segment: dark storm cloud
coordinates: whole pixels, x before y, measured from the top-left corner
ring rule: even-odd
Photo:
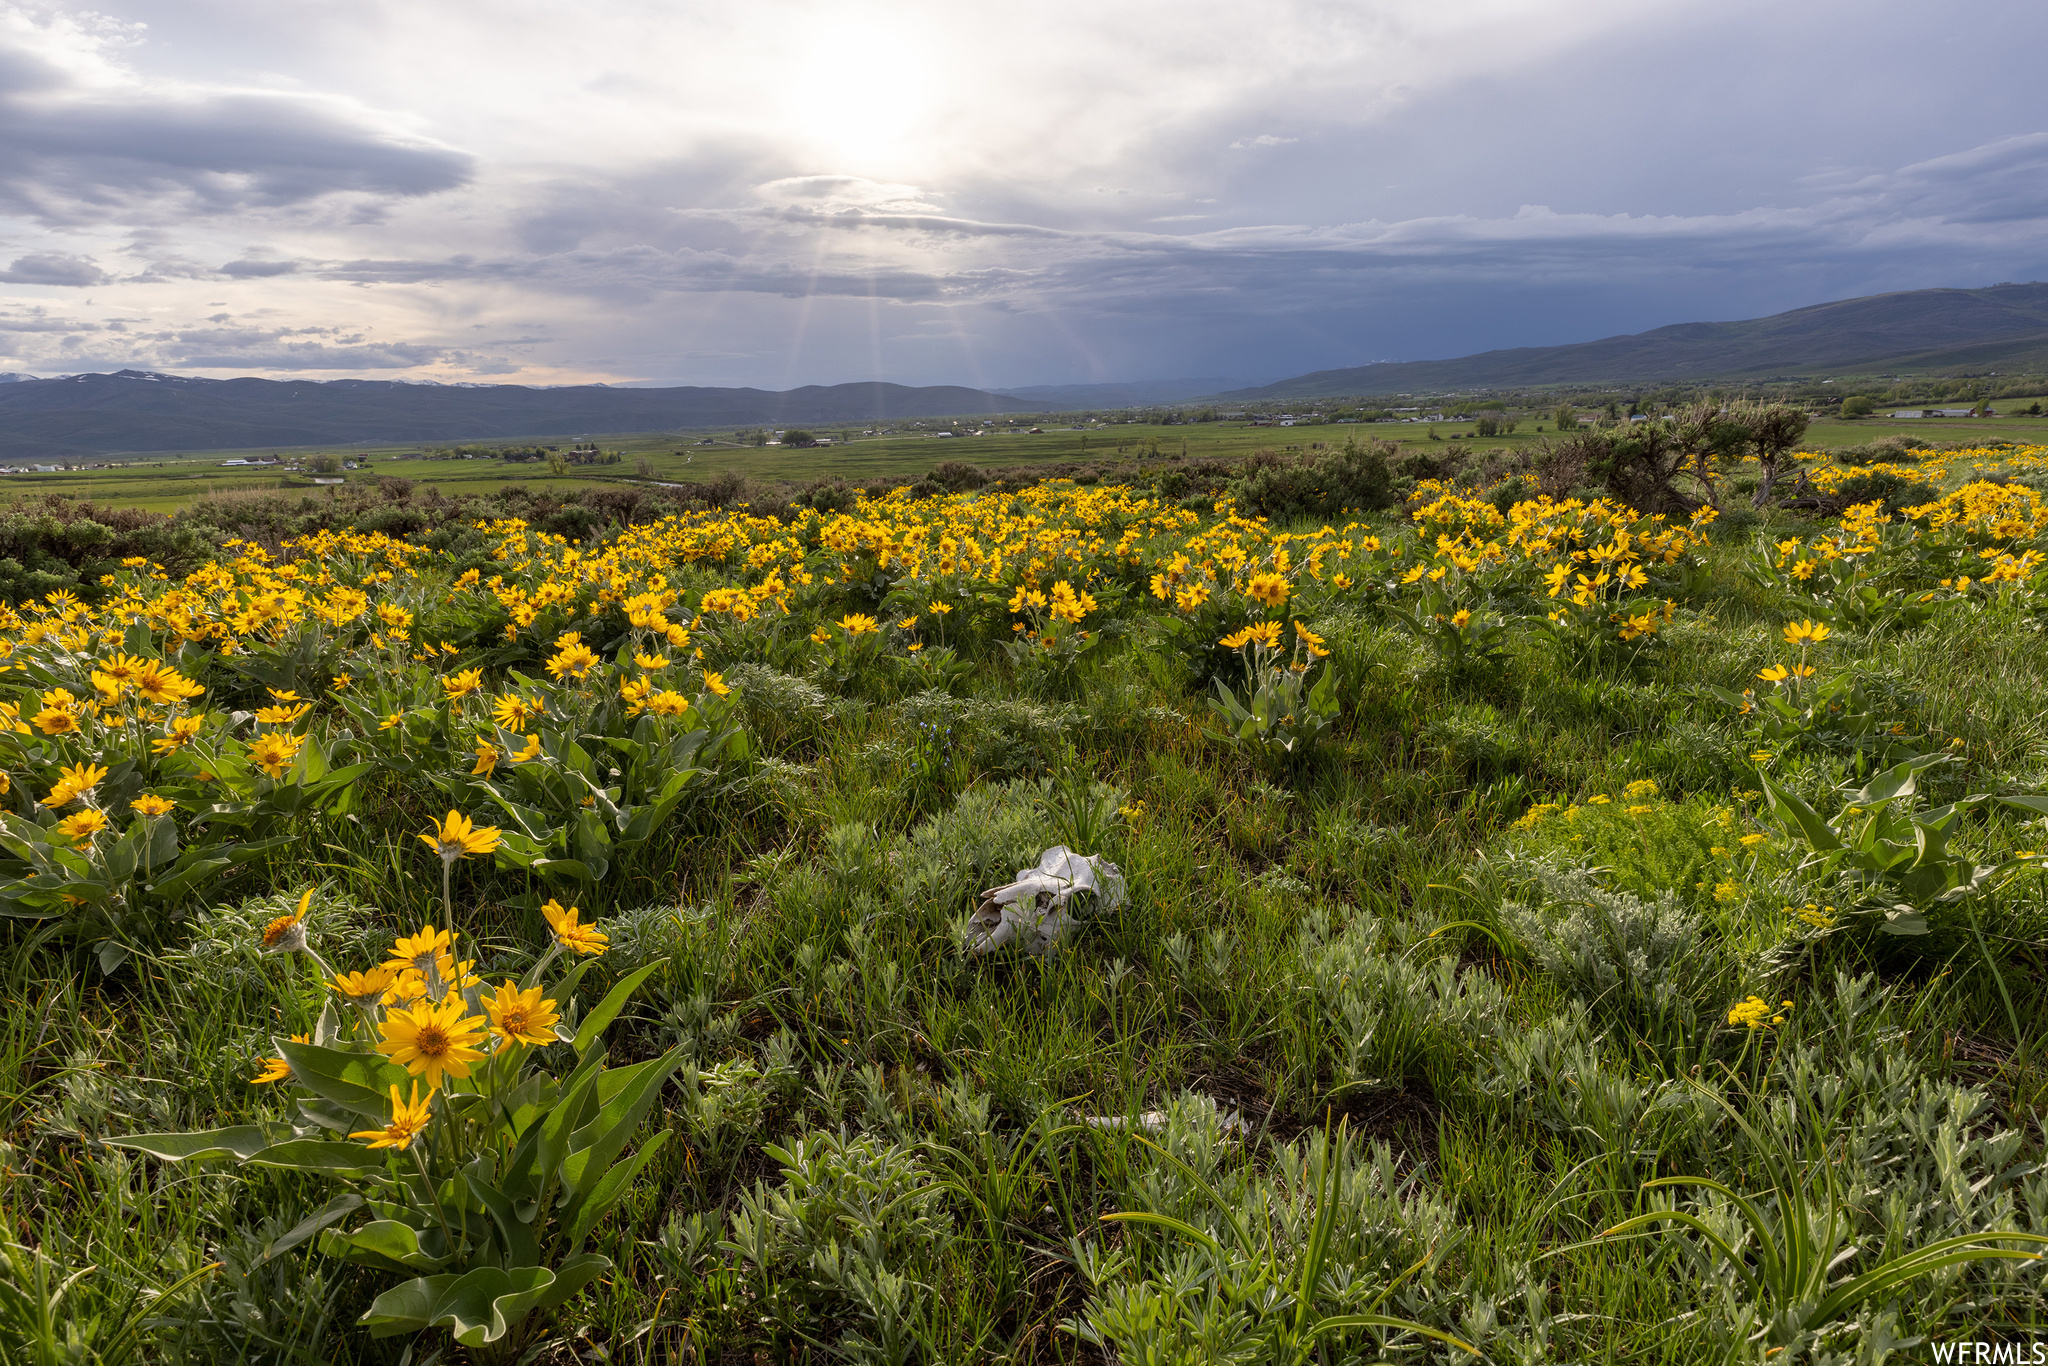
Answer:
[[[0,282],[20,284],[75,287],[88,287],[106,282],[110,278],[95,263],[84,257],[61,253],[39,253],[18,257],[6,270],[0,270]]]
[[[474,159],[460,150],[380,129],[366,113],[340,100],[299,95],[83,80],[62,65],[0,33],[0,211],[52,225],[76,225],[119,218],[146,204],[171,199],[188,212],[211,214],[296,204],[337,192],[406,198],[462,186],[474,172]]]
[[[297,261],[278,261],[251,259],[239,259],[224,264],[218,268],[218,274],[237,279],[268,278],[294,273],[300,268]]]

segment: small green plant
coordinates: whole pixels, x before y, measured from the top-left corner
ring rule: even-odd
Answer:
[[[2038,855],[2024,854],[1992,864],[1978,864],[1973,856],[1949,846],[1963,813],[2000,805],[2035,816],[2048,815],[2048,795],[1974,795],[1933,809],[1917,809],[1918,776],[1946,759],[1932,754],[1904,761],[1881,773],[1860,788],[1845,791],[1846,803],[1833,818],[1824,818],[1795,793],[1760,773],[1759,780],[1770,811],[1788,836],[1809,846],[1801,871],[1835,879],[1862,904],[1857,908],[1882,917],[1878,928],[1892,935],[1918,936],[1929,932],[1928,913],[1952,907],[1962,910],[1982,958],[1997,983],[2015,1041],[2025,1039],[2011,995],[1984,938],[1972,903],[2011,873],[2039,863]]]
[[[1334,1134],[1314,1136],[1289,1196],[1228,1198],[1186,1160],[1148,1137],[1131,1136],[1177,1171],[1186,1191],[1209,1207],[1202,1222],[1221,1226],[1215,1233],[1177,1215],[1159,1211],[1119,1211],[1101,1216],[1104,1222],[1141,1225],[1162,1230],[1191,1245],[1178,1259],[1142,1258],[1126,1252],[1104,1260],[1082,1248],[1082,1271],[1101,1289],[1082,1318],[1065,1326],[1085,1341],[1118,1351],[1125,1361],[1243,1361],[1301,1366],[1333,1340],[1361,1332],[1419,1335],[1479,1356],[1478,1349],[1457,1336],[1378,1310],[1399,1286],[1435,1259],[1432,1250],[1377,1290],[1348,1276],[1334,1298],[1327,1273],[1340,1222],[1358,1218],[1344,1188],[1359,1175],[1347,1126],[1340,1125]],[[1200,1294],[1187,1293],[1191,1282],[1204,1287]]]
[[[627,975],[573,1028],[560,1010],[591,960],[571,969],[544,995],[542,973],[563,952],[601,954],[606,937],[550,902],[556,942],[525,976],[490,991],[459,953],[455,936],[429,927],[395,942],[389,962],[365,972],[336,975],[321,965],[334,993],[311,1035],[279,1043],[259,1082],[291,1082],[301,1089],[294,1122],[263,1122],[203,1132],[138,1134],[109,1142],[171,1162],[230,1159],[337,1181],[347,1188],[271,1244],[272,1257],[315,1239],[327,1255],[409,1278],[378,1295],[360,1321],[377,1338],[444,1327],[465,1347],[509,1355],[523,1340],[528,1316],[560,1305],[610,1268],[609,1258],[583,1248],[599,1221],[624,1198],[669,1134],[665,1129],[621,1155],[685,1056],[683,1045],[641,1063],[609,1068],[599,1038],[660,961]],[[305,904],[269,928],[266,943],[307,954]],[[557,1044],[569,1044],[575,1061],[560,1067],[546,1061]]]
[[[141,1336],[148,1314],[165,1306],[186,1290],[220,1268],[218,1263],[205,1265],[159,1291],[133,1289],[117,1308],[82,1315],[75,1308],[76,1292],[98,1269],[89,1265],[67,1273],[45,1250],[16,1243],[4,1223],[0,1223],[0,1358],[16,1366],[116,1366],[140,1358]]]
[[[1618,1223],[1598,1236],[1603,1240],[1676,1224],[1698,1235],[1747,1301],[1726,1316],[1742,1329],[1736,1336],[1770,1344],[1773,1351],[1811,1344],[1824,1330],[1853,1316],[1861,1307],[1911,1282],[1968,1262],[1987,1260],[2042,1260],[2043,1254],[2010,1245],[2048,1246],[2048,1236],[2011,1230],[1988,1230],[1951,1236],[1897,1254],[1865,1270],[1841,1274],[1862,1252],[1833,1155],[1824,1151],[1804,1156],[1776,1131],[1766,1133],[1716,1093],[1712,1097],[1745,1134],[1770,1186],[1760,1194],[1743,1194],[1705,1175],[1659,1177],[1643,1184],[1645,1192],[1694,1187],[1720,1197],[1715,1206],[1696,1213],[1672,1208],[1655,1210]]]
[[[1292,652],[1283,653],[1280,647],[1281,625],[1271,622],[1245,628],[1222,640],[1222,644],[1241,652],[1248,680],[1244,699],[1219,678],[1214,684],[1217,696],[1209,702],[1229,742],[1255,751],[1270,762],[1282,763],[1304,759],[1340,715],[1333,670],[1324,665],[1311,684],[1308,678],[1317,661],[1327,654],[1323,640],[1295,621]]]

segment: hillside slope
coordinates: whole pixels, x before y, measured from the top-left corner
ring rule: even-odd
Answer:
[[[512,385],[447,386],[386,381],[212,380],[127,370],[0,385],[0,459],[124,452],[274,447],[369,442],[438,442],[521,437],[567,437],[705,427],[847,423],[1039,410],[1047,404],[955,386],[911,387],[877,382],[806,387],[785,391],[687,387],[650,389],[585,386],[540,388]]]
[[[1880,295],[1816,305],[1760,319],[1673,325],[1642,333],[1562,346],[1497,350],[1449,360],[1388,363],[1321,371],[1221,396],[1241,400],[1411,393],[1572,383],[1615,383],[1755,377],[1792,373],[1813,374],[2034,368],[2048,358],[2048,284],[2033,283],[1974,289],[1932,289]]]

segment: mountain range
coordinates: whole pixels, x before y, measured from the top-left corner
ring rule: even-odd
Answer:
[[[1565,384],[1612,384],[1782,376],[2003,371],[2048,372],[2048,284],[2030,282],[1971,289],[1931,289],[1885,294],[1821,304],[1748,321],[1688,323],[1578,344],[1498,350],[1447,360],[1382,363],[1318,372],[1218,395],[1236,401],[1344,396],[1371,396]]]
[[[1220,377],[1024,387],[1001,391],[961,387],[855,383],[772,391],[750,388],[566,386],[196,378],[133,370],[42,379],[0,373],[0,460],[82,457],[110,453],[560,437],[732,427],[868,423],[1039,411],[1135,407],[1205,398],[1237,403],[1347,396],[1364,397],[1569,384],[1619,385],[1800,375],[1993,372],[2048,373],[2048,283],[1891,293],[1822,304],[1748,321],[1687,323],[1584,343],[1490,351],[1455,359],[1384,363],[1320,371],[1258,386]]]
[[[853,383],[779,391],[690,387],[649,389],[603,386],[440,385],[390,381],[220,380],[125,370],[0,384],[0,460],[36,457],[76,457],[113,452],[200,451],[273,447],[556,437],[742,426],[859,423],[1041,410],[1053,405],[956,386],[910,387],[885,383]]]

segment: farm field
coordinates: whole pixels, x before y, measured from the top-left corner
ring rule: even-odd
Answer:
[[[0,1360],[34,1362],[1905,1362],[1937,1341],[2048,1336],[2048,1025],[2038,1005],[2048,980],[2048,449],[2002,418],[1980,448],[1793,460],[1812,507],[1750,509],[1758,457],[1707,466],[1659,512],[1506,484],[1407,483],[1370,513],[1267,520],[1230,501],[1052,479],[1011,492],[863,497],[841,510],[695,512],[571,542],[512,520],[445,529],[432,546],[352,528],[267,546],[237,542],[189,573],[123,562],[102,580],[0,610],[0,953]],[[1051,434],[731,454],[764,479],[1095,458]],[[1116,430],[1226,459],[1361,428]],[[1805,434],[1844,445],[1937,424],[1854,422]]]
[[[1242,422],[1159,424],[1119,423],[1083,431],[1069,430],[1060,418],[1043,418],[1044,433],[937,438],[924,434],[862,437],[832,447],[797,449],[737,445],[725,431],[719,445],[696,445],[705,433],[608,434],[596,439],[623,454],[620,464],[572,467],[560,477],[536,462],[393,459],[419,446],[285,449],[284,456],[330,452],[368,461],[365,469],[342,476],[357,484],[385,476],[435,486],[451,497],[495,493],[513,485],[562,489],[700,481],[731,471],[761,481],[800,482],[834,477],[857,485],[871,480],[920,476],[946,460],[992,467],[1101,463],[1168,457],[1238,460],[1259,449],[1300,450],[1315,442],[1338,446],[1351,439],[1392,440],[1422,449],[1456,438],[1479,449],[1527,447],[1547,436],[1536,419],[1523,419],[1514,434],[1480,439],[1473,422],[1252,427]],[[279,454],[268,448],[170,456],[140,456],[108,468],[13,475],[0,482],[0,497],[25,499],[57,494],[119,507],[174,513],[219,493],[280,489],[285,478],[276,471],[220,467],[222,460]],[[1819,421],[1808,434],[1811,444],[1831,448],[1898,435],[1941,442],[2048,440],[2048,418],[2001,417],[1989,419]],[[484,446],[521,444],[512,438]],[[322,489],[296,490],[317,497]]]

